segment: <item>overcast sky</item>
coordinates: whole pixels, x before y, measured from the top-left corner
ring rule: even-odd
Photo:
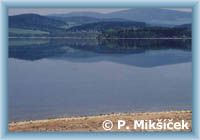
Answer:
[[[104,13],[108,13],[117,11],[126,10],[130,8],[9,8],[8,11],[8,15],[15,15],[27,13],[33,13],[42,15],[55,14],[63,13],[78,12],[93,12]],[[190,12],[193,10],[190,8],[166,8],[164,9],[169,9],[179,11]]]

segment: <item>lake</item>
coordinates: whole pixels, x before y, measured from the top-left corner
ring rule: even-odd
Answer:
[[[156,40],[128,41],[106,41],[100,42],[96,40],[65,40],[57,39],[53,40],[47,39],[36,40],[32,39],[9,39],[9,46],[8,73],[8,105],[9,121],[33,120],[69,116],[76,116],[91,115],[116,112],[135,112],[154,111],[181,110],[192,109],[192,61],[191,42],[175,40],[171,41],[167,40],[163,41]]]

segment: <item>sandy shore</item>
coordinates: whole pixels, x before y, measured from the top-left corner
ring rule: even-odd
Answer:
[[[53,119],[39,120],[31,121],[15,122],[9,123],[9,131],[13,132],[24,131],[42,131],[53,132],[57,131],[59,132],[66,131],[70,132],[71,131],[75,132],[76,131],[83,131],[88,132],[92,131],[97,132],[105,132],[105,131],[102,126],[103,122],[106,120],[111,120],[113,123],[113,128],[109,131],[192,131],[192,112],[190,111],[171,111],[167,112],[152,112],[130,113],[118,113],[94,116],[77,117],[59,118]],[[156,124],[159,120],[163,122],[168,122],[170,121],[174,123],[176,122],[180,122],[183,120],[188,123],[189,129],[181,129],[177,130],[173,129],[173,130],[166,129],[158,130],[142,129],[140,128],[134,129],[133,124],[134,120],[152,120],[152,122],[156,122]],[[118,120],[122,120],[126,121],[126,125],[125,126],[120,128],[120,129],[117,128],[118,124]],[[110,126],[109,124],[108,127]]]

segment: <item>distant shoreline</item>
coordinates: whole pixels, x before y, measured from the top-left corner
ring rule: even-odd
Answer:
[[[100,38],[104,40],[106,39],[107,40],[113,40],[111,39],[116,40],[138,40],[136,39],[140,40],[138,39],[145,40],[185,40],[183,39],[188,40],[188,39],[190,40],[193,38],[178,38],[174,37],[176,38],[160,37],[162,38]],[[28,38],[39,39],[37,38],[42,39],[67,39],[65,38],[70,39],[98,39],[96,38],[91,38],[75,37],[65,37],[61,36],[63,37],[58,36],[56,37],[57,36],[53,37],[17,37],[11,36],[7,38],[10,38],[8,39],[23,38]]]
[[[98,132],[102,132],[106,131],[102,128],[102,122],[106,120],[111,120],[116,125],[118,120],[124,120],[128,123],[126,124],[130,124],[135,120],[151,120],[156,122],[159,120],[170,120],[174,122],[181,122],[181,120],[183,120],[187,121],[189,125],[189,129],[187,130],[157,130],[160,131],[192,131],[192,111],[190,110],[184,110],[182,111],[172,111],[156,112],[152,112],[130,113],[117,113],[100,115],[90,116],[71,117],[59,118],[49,119],[29,121],[13,122],[9,123],[8,128],[9,126],[9,131],[13,132],[26,131],[54,131],[52,132],[74,131],[72,132],[79,131],[87,132],[91,131]],[[128,130],[124,129],[118,130],[116,126],[114,126],[112,130],[113,131],[125,131],[125,132]],[[130,129],[130,130],[127,131],[151,131],[153,130]]]

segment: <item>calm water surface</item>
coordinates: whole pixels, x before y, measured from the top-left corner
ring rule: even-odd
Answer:
[[[130,53],[100,53],[95,50],[81,49],[75,46],[67,44],[58,45],[55,47],[49,47],[52,43],[43,42],[38,44],[22,41],[16,45],[9,45],[8,73],[9,75],[8,83],[9,91],[8,95],[9,111],[9,121],[29,120],[78,115],[87,115],[104,113],[119,112],[157,111],[187,109],[192,109],[192,56],[191,51],[179,49],[150,49],[143,51],[137,51]]]

